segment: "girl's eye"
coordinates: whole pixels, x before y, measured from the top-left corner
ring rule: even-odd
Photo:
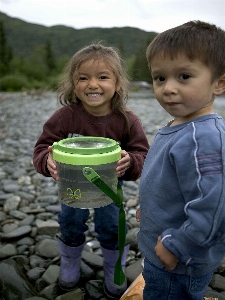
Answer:
[[[101,76],[100,77],[101,80],[107,79],[107,76],[103,75]]]
[[[87,78],[83,76],[80,76],[79,79],[79,81],[83,81],[87,80]]]
[[[186,80],[190,78],[191,76],[187,74],[181,74],[179,77],[179,79],[184,80]]]

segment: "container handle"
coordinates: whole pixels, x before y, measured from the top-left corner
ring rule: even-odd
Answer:
[[[94,184],[101,190],[109,197],[113,200],[117,207],[119,207],[118,231],[118,236],[119,256],[115,266],[114,277],[114,283],[118,285],[122,285],[124,283],[125,279],[125,275],[123,269],[121,265],[122,256],[124,251],[126,235],[126,218],[123,203],[123,194],[121,185],[118,182],[117,187],[117,194],[108,186],[92,168],[88,167],[84,167],[83,170],[83,174],[90,182]]]

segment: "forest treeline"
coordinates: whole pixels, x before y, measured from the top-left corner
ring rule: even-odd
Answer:
[[[145,81],[151,83],[151,77],[148,69],[145,55],[145,51],[148,44],[158,34],[154,32],[147,32],[134,27],[94,28],[76,29],[69,27],[60,25],[48,27],[40,25],[29,23],[16,18],[12,18],[5,14],[0,12],[0,91],[16,91],[34,89],[46,89],[55,90],[61,73],[66,63],[77,50],[91,43],[101,42],[103,45],[116,47],[120,52],[126,65],[128,74],[132,81]]]

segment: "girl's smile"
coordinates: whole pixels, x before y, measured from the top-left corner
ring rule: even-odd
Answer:
[[[87,96],[91,98],[98,98],[102,95],[100,94],[93,93],[92,95],[92,93],[88,93]]]

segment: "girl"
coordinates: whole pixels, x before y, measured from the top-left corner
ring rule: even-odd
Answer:
[[[135,180],[139,178],[149,145],[139,120],[133,113],[126,108],[126,101],[128,97],[129,82],[120,57],[117,51],[111,47],[106,47],[99,44],[95,44],[83,48],[74,55],[66,67],[59,88],[59,99],[63,107],[56,111],[43,126],[43,131],[34,148],[34,165],[37,171],[45,176],[52,176],[54,180],[59,180],[55,162],[52,157],[52,144],[62,139],[74,136],[99,136],[114,139],[119,143],[122,149],[121,158],[117,164],[116,172],[119,180]],[[62,210],[59,214],[58,219],[61,235],[58,240],[61,259],[59,277],[59,283],[62,288],[67,290],[74,289],[78,283],[80,276],[80,269],[81,255],[85,242],[85,232],[88,228],[86,222],[89,216],[89,210],[74,208],[61,204]],[[126,280],[122,286],[114,284],[114,267],[119,254],[118,245],[118,207],[113,203],[100,208],[96,208],[94,218],[97,237],[100,243],[104,259],[103,267],[105,276],[104,290],[110,299],[119,299],[127,287]],[[122,263],[124,269],[129,245],[124,248]]]

